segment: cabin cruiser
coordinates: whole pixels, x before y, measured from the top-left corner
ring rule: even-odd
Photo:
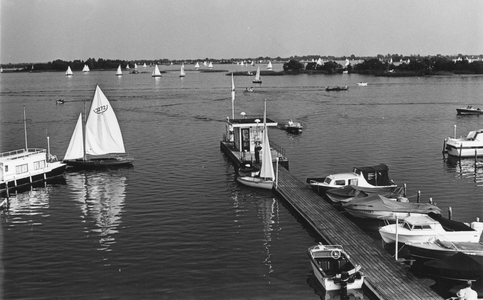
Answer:
[[[444,141],[444,151],[453,156],[460,157],[468,157],[483,156],[483,128],[478,130],[470,131],[466,137],[455,138],[447,137]]]
[[[294,133],[297,134],[302,132],[303,128],[303,127],[299,122],[295,122],[290,119],[284,126],[286,131],[290,133]]]
[[[480,239],[483,229],[483,222],[472,222],[470,226],[460,222],[450,220],[433,213],[428,213],[428,215],[416,216],[410,216],[404,219],[403,223],[390,224],[379,228],[379,232],[384,242],[389,243],[394,243],[397,237],[399,243],[420,242],[425,242],[432,238],[437,237],[448,241],[457,242],[467,242],[478,243]]]

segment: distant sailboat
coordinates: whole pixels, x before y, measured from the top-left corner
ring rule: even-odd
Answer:
[[[185,77],[186,73],[185,75],[184,64],[182,64],[181,67],[179,77]]]
[[[272,189],[274,183],[275,177],[271,152],[268,135],[268,128],[266,124],[266,103],[265,101],[264,118],[264,123],[262,141],[262,155],[261,168],[259,172],[258,176],[243,176],[237,177],[237,181],[248,186],[261,188],[268,189]]]
[[[255,77],[255,79],[251,82],[256,83],[262,83],[262,81],[260,75],[260,67],[258,67],[257,70]]]
[[[213,65],[211,61],[208,66],[208,68],[213,68]]]
[[[119,65],[116,72],[116,76],[122,76],[123,74],[121,69],[121,65]]]
[[[147,66],[145,62],[143,65],[143,68],[147,68]]]
[[[273,68],[271,61],[269,61],[267,67],[268,70],[272,70]]]
[[[126,66],[126,70],[129,70],[130,69],[129,64],[129,62]]]
[[[125,154],[125,150],[122,135],[117,118],[111,105],[99,86],[97,85],[85,126],[85,138],[83,134],[82,113],[80,114],[64,158],[63,162],[70,166],[74,167],[91,168],[113,166],[128,165],[132,164],[133,158],[121,156],[120,154]]]
[[[88,66],[88,65],[85,64],[82,71],[85,73],[90,72],[90,70]]]
[[[152,73],[152,77],[160,77],[162,76],[159,70],[158,65],[155,65],[155,68]]]
[[[199,69],[200,67],[199,62],[197,62],[195,66],[195,69]]]
[[[67,76],[72,76],[73,74],[72,70],[71,69],[69,65],[68,68],[65,74]]]

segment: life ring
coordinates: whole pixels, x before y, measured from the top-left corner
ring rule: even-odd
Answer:
[[[331,251],[331,257],[334,259],[339,259],[341,256],[341,251],[337,249],[335,249]]]

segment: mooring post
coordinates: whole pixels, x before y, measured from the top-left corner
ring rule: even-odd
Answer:
[[[421,193],[420,190],[418,190],[417,195],[417,203],[421,203],[420,202]]]
[[[457,125],[454,125],[454,137],[456,140],[456,131]]]
[[[403,188],[404,197],[406,197],[407,193],[407,188],[406,183],[404,183]]]
[[[433,201],[431,196],[429,199],[429,203],[432,204],[433,204]]]
[[[452,209],[450,206],[448,209],[448,219],[451,220],[452,220]]]

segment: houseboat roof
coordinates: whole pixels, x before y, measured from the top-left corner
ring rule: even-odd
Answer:
[[[227,123],[228,123],[234,127],[248,127],[259,126],[263,126],[263,117],[254,117],[256,118],[251,118],[231,119],[227,119]],[[275,127],[279,124],[278,123],[268,118],[266,120],[266,125],[269,127]]]

